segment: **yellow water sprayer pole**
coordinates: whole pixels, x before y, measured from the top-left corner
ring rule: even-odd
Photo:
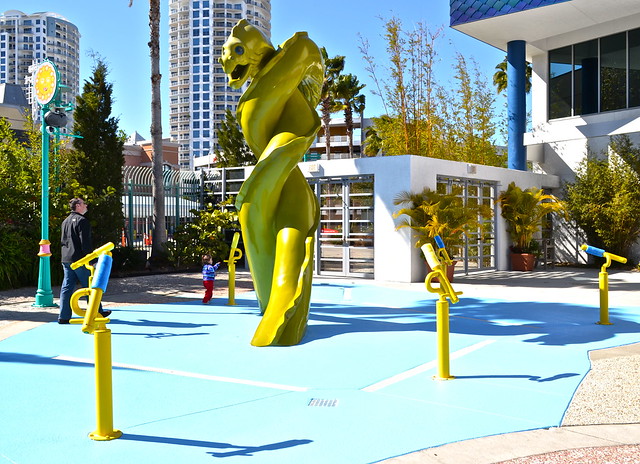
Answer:
[[[453,379],[454,377],[450,375],[450,359],[449,336],[450,332],[449,323],[449,303],[448,298],[454,304],[459,301],[458,295],[463,292],[455,292],[446,274],[446,261],[448,258],[441,241],[435,241],[439,247],[439,253],[436,252],[431,244],[425,244],[421,248],[432,272],[428,274],[425,280],[426,287],[429,292],[438,294],[439,298],[436,304],[436,321],[438,353],[438,374],[435,378],[442,380]],[[439,287],[433,287],[432,282],[437,278],[439,283]]]
[[[602,266],[599,275],[599,291],[600,313],[600,319],[596,324],[605,325],[612,325],[609,319],[608,283],[608,276],[607,269],[611,264],[613,259],[614,260],[623,264],[627,262],[627,258],[616,255],[599,248],[583,244],[580,249],[594,256],[605,258],[605,262]]]
[[[122,431],[113,429],[113,408],[112,385],[111,331],[103,323],[98,323],[100,327],[94,331],[95,359],[96,399],[96,417],[97,427],[95,431],[89,434],[91,439],[99,441],[111,440],[121,437]]]
[[[235,265],[236,261],[242,257],[242,251],[237,246],[239,241],[240,233],[235,231],[230,251],[229,259],[224,261],[228,264],[228,305],[235,305]]]

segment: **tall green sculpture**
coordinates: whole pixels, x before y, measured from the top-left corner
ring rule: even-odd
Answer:
[[[306,330],[310,300],[315,232],[319,221],[319,208],[317,200],[297,164],[311,145],[320,126],[320,120],[315,109],[319,101],[324,74],[324,66],[320,50],[305,32],[298,32],[276,49],[260,31],[245,20],[240,20],[224,45],[220,60],[232,88],[239,88],[250,78],[250,84],[241,97],[237,110],[237,117],[249,146],[258,159],[257,165],[243,184],[236,200],[246,253],[259,303],[263,316],[251,342],[255,346],[299,344]]]

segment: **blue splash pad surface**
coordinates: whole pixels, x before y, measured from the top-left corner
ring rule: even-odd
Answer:
[[[86,435],[95,429],[94,337],[81,333],[80,326],[49,323],[0,341],[0,461],[21,464],[144,462],[152,456],[155,463],[208,463],[220,458],[229,463],[369,463],[441,444],[495,434],[558,426],[575,390],[589,369],[588,351],[640,341],[640,319],[635,308],[611,308],[611,326],[597,326],[598,308],[559,303],[513,302],[462,297],[459,303],[450,306],[451,381],[433,380],[437,370],[437,344],[435,324],[435,297],[424,291],[394,289],[368,284],[314,284],[308,332],[299,346],[255,348],[249,343],[260,318],[254,294],[241,294],[235,306],[225,306],[225,299],[206,306],[190,301],[180,304],[127,306],[114,310],[109,327],[112,333],[114,427],[125,432],[122,438],[107,442],[91,441]]]

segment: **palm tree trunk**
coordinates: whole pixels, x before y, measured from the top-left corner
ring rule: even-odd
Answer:
[[[151,257],[156,257],[164,254],[163,245],[167,242],[166,231],[165,204],[163,174],[162,130],[161,111],[161,100],[160,85],[161,81],[160,66],[160,50],[159,39],[160,17],[160,0],[150,0],[149,18],[150,34],[151,79],[152,91],[151,114],[151,131],[153,158],[153,182],[152,193],[154,201],[153,206],[153,221],[154,227],[152,235],[152,248]]]
[[[348,138],[349,158],[353,158],[353,112],[351,106],[347,104],[344,111],[345,118],[345,122],[347,133]]]
[[[326,98],[321,101],[321,107],[323,126],[324,134],[325,138],[326,154],[326,159],[329,160],[331,159],[330,129],[331,114],[330,107],[331,103],[330,98]]]

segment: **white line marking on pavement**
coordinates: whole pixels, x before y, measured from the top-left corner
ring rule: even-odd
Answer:
[[[409,378],[430,370],[436,368],[438,364],[438,360],[433,360],[384,380],[363,388],[362,391],[371,392],[377,391],[381,389]],[[486,346],[496,341],[494,340],[486,340],[462,349],[450,354],[450,360],[454,360]]]
[[[310,388],[286,385],[274,383],[249,380],[210,375],[176,370],[151,367],[120,363],[113,363],[111,366],[135,370],[153,372],[159,373],[214,381],[247,385],[268,388],[290,391],[308,391]],[[53,359],[75,362],[94,364],[94,360],[90,359],[79,358],[64,356],[58,356]]]

